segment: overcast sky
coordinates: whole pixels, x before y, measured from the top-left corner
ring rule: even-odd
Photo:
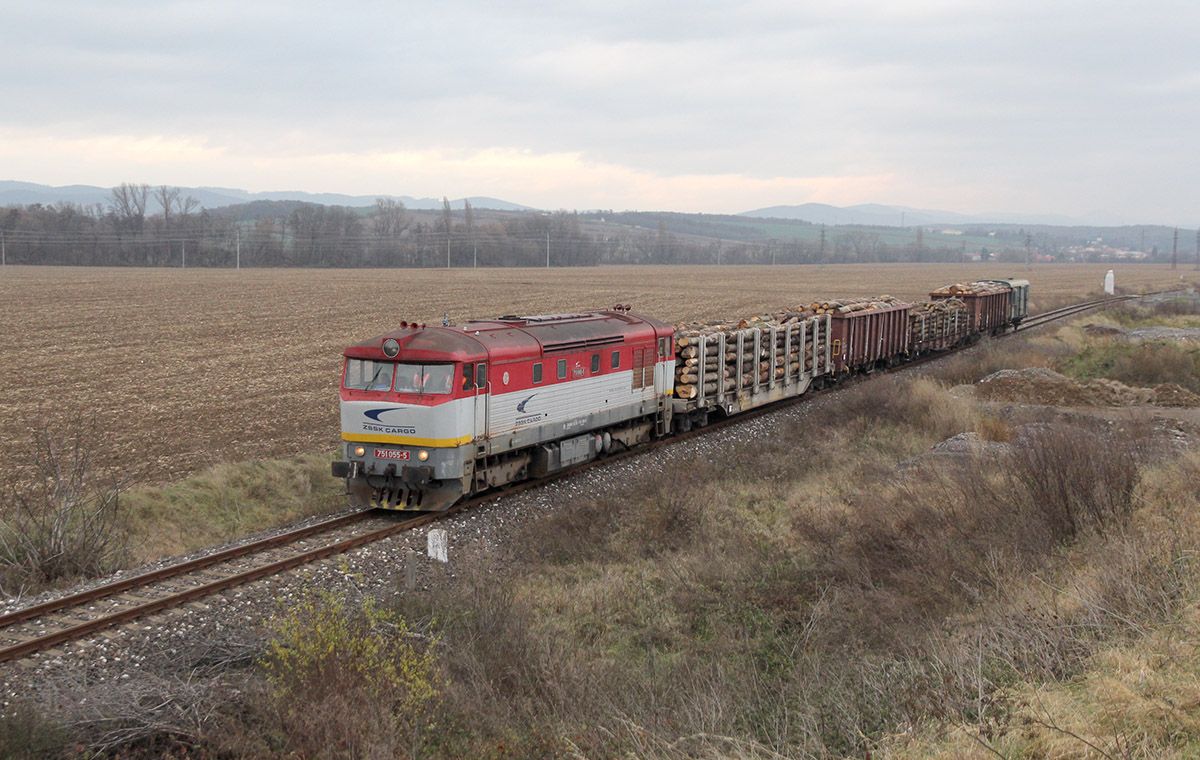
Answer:
[[[1054,213],[1196,226],[1200,217],[1200,4],[1193,0],[990,2],[846,0],[835,2],[466,2],[46,2],[0,0],[4,44],[0,62],[0,179],[109,185],[124,181],[279,190],[432,196],[488,195],[540,207],[736,212],[774,204],[880,202],[957,211]]]

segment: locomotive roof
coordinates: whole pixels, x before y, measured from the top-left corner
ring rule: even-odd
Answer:
[[[383,353],[382,344],[391,337],[401,345],[396,361],[498,361],[608,345],[618,345],[634,340],[648,340],[671,334],[672,327],[655,319],[621,311],[599,311],[586,313],[530,316],[505,316],[490,320],[470,321],[458,327],[408,325],[347,348],[343,353],[348,357],[381,360],[390,359]]]

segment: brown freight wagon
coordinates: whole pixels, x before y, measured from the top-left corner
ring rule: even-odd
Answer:
[[[1012,306],[1012,289],[1006,286],[996,285],[982,292],[958,292],[951,294],[936,290],[930,294],[931,299],[937,300],[955,297],[962,299],[966,305],[971,333],[999,333],[1011,322]]]
[[[932,351],[940,351],[955,347],[972,333],[968,309],[960,298],[952,297],[913,304],[910,314],[911,325],[909,349],[912,354],[920,354]]]
[[[909,349],[910,330],[909,315],[910,305],[901,303],[881,308],[832,315],[832,324],[830,334],[834,371],[840,373],[861,370],[869,371],[907,353]]]

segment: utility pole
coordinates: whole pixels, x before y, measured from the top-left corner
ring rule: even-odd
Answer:
[[[0,266],[6,266],[6,240],[3,231],[0,231]],[[1200,231],[1198,231],[1198,243],[1200,243]]]
[[[236,228],[236,262],[235,266],[236,270],[240,270],[240,228]]]
[[[717,265],[720,266],[721,262],[723,246],[723,239],[718,239],[717,260]]]
[[[1177,269],[1178,259],[1178,226],[1174,230],[1171,264],[1171,269],[1173,270]]]
[[[1026,232],[1025,243],[1025,267],[1027,271],[1031,269],[1031,235]]]
[[[446,268],[448,269],[450,268],[451,246],[451,242],[448,234],[447,239]]]
[[[473,245],[473,268],[477,268],[477,241]]]
[[[546,237],[546,267],[549,268],[550,266],[550,234],[547,230]]]
[[[186,240],[181,240],[181,247],[182,255],[181,264],[181,268],[186,268]]]

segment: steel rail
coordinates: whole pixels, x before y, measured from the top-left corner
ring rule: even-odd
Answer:
[[[0,616],[0,628],[119,594],[143,586],[193,572],[200,569],[288,544],[322,533],[359,522],[371,513],[367,511],[360,511],[329,519],[290,531],[232,547],[176,564],[167,566],[79,592],[16,610]]]
[[[296,554],[147,602],[125,608],[113,613],[67,627],[0,649],[0,662],[17,659],[42,650],[83,637],[91,633],[121,624],[241,585],[329,557],[419,526],[440,518],[443,513],[428,513],[384,528]]]
[[[717,419],[702,427],[617,452],[541,479],[526,481],[464,500],[442,512],[424,513],[383,528],[305,551],[105,615],[17,643],[0,649],[0,662],[12,661],[90,634],[351,550],[426,525],[485,502],[579,474],[593,467],[605,465],[699,436],[712,433],[808,399],[811,394],[805,393],[729,417]],[[225,550],[19,610],[0,616],[0,633],[6,627],[226,562],[292,544],[302,539],[358,522],[375,511],[365,510],[334,518],[286,533],[233,547]],[[1030,317],[1018,329],[997,337],[1004,337],[1092,309],[1141,297],[1136,294],[1069,305]],[[916,367],[954,353],[957,348],[916,358],[890,369],[896,371]],[[869,379],[870,374],[847,378],[853,384]],[[837,387],[848,387],[843,381]]]
[[[1033,328],[1063,318],[1094,309],[1134,299],[1144,297],[1140,295],[1130,295],[1116,296],[1062,307],[1028,317],[1014,332]]]

